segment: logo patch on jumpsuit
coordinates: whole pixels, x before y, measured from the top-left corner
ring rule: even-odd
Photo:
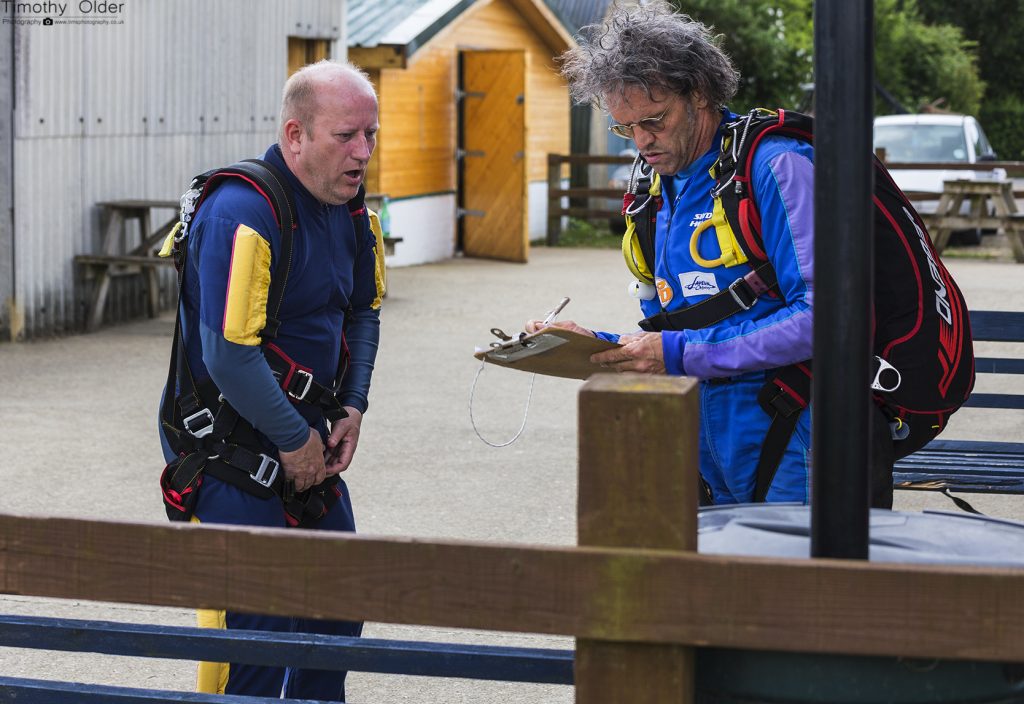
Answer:
[[[667,280],[660,277],[655,278],[656,288],[659,300],[662,306],[667,305],[673,298],[673,291]]]
[[[712,295],[719,293],[719,289],[715,276],[711,273],[694,271],[680,274],[679,278],[682,290],[685,297]]]

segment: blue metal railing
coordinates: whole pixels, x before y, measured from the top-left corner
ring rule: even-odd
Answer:
[[[23,616],[0,616],[0,646],[145,657],[299,667],[326,670],[337,670],[549,684],[573,684],[573,650],[567,650],[386,640],[319,635],[161,626]],[[209,695],[0,677],[0,701],[39,704],[55,702],[116,702],[124,704],[177,701],[220,703],[271,701],[260,698]]]

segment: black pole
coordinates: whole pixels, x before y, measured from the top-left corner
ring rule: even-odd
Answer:
[[[867,559],[868,541],[870,399],[869,392],[871,315],[873,296],[872,146],[873,84],[873,0],[815,0],[815,295],[813,419],[813,466],[811,516],[811,556]]]

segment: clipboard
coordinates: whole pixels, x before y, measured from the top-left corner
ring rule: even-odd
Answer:
[[[589,357],[595,353],[619,347],[617,343],[555,327],[546,327],[532,334],[525,334],[513,339],[494,344],[490,349],[478,350],[473,356],[486,362],[509,368],[546,375],[569,378],[586,379],[596,372],[607,371],[600,366],[590,362]]]

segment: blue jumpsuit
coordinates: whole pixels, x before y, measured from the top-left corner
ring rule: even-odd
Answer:
[[[310,427],[317,428],[325,442],[328,429],[318,410],[307,404],[293,405],[279,387],[263,357],[258,334],[265,324],[267,291],[272,276],[279,275],[280,232],[269,204],[260,193],[239,179],[226,179],[202,204],[191,227],[185,284],[181,300],[183,336],[190,367],[197,384],[210,377],[230,404],[258,430],[268,452],[296,450],[306,442]],[[324,205],[311,195],[288,169],[277,147],[273,145],[263,157],[287,176],[297,211],[292,260],[279,316],[281,326],[274,342],[287,356],[313,371],[315,381],[326,386],[333,385],[344,336],[352,358],[338,397],[342,404],[364,411],[379,337],[374,239],[364,217],[356,228],[346,206]],[[202,663],[200,667],[200,690],[278,698],[283,688],[287,697],[343,701],[345,673],[250,666]],[[280,498],[262,499],[206,474],[198,495],[195,516],[198,522],[271,527],[288,526]],[[218,612],[200,612],[200,624],[229,628],[322,633],[359,636],[362,624]],[[314,528],[354,532],[355,526],[348,489],[342,480],[337,485],[339,500]],[[161,437],[168,462],[174,455]]]
[[[667,373],[700,378],[700,468],[717,504],[750,502],[753,497],[758,457],[771,419],[760,407],[756,397],[770,371],[812,357],[813,251],[813,147],[786,137],[771,136],[762,139],[755,153],[751,173],[755,201],[759,209],[766,254],[776,271],[783,300],[762,295],[753,306],[705,329],[662,332],[662,341]],[[657,218],[654,272],[658,296],[640,304],[645,317],[679,309],[708,299],[751,270],[748,264],[707,268],[696,263],[690,252],[691,234],[700,223],[712,216],[712,178],[708,172],[718,156],[722,136],[719,132],[707,153],[675,176],[662,178],[664,202]],[[765,500],[807,502],[810,458],[810,411],[803,412]],[[702,232],[697,249],[702,259],[715,260],[721,255],[713,229]],[[726,113],[728,121],[737,116]]]

